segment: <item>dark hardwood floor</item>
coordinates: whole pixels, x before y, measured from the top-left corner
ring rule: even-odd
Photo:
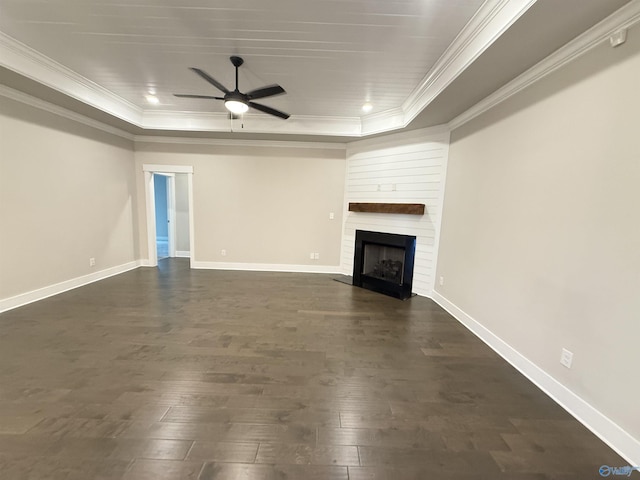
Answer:
[[[333,281],[331,275],[208,271],[190,271],[186,259],[163,260],[158,268],[141,268],[0,315],[0,479],[139,479],[264,479],[349,479],[574,480],[597,479],[599,466],[628,464],[434,303],[421,296],[402,301]]]

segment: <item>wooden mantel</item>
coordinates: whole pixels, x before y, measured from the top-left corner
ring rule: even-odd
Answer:
[[[420,215],[424,215],[425,211],[425,204],[401,203],[349,203],[348,211],[355,212],[378,213],[407,214]]]

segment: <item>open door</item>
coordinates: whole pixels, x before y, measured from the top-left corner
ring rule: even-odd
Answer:
[[[176,247],[176,189],[175,174],[186,174],[187,182],[187,197],[189,241],[189,249],[188,256],[193,262],[194,254],[194,245],[193,196],[192,192],[193,184],[193,168],[189,166],[143,165],[145,184],[146,212],[147,216],[147,235],[148,259],[144,264],[150,266],[157,266],[159,253],[165,253],[158,246],[158,230],[156,226],[158,222],[167,224],[166,234],[167,256],[173,257],[177,256]],[[156,182],[165,182],[166,190],[166,202],[161,195],[156,202]],[[156,203],[160,206],[161,210],[166,212],[166,221],[164,215],[157,213]]]
[[[154,173],[154,191],[156,226],[156,250],[158,259],[176,256],[176,220],[175,222],[176,214],[175,207],[176,203],[175,196],[175,175],[164,173]]]

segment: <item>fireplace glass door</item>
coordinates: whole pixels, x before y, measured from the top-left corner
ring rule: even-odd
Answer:
[[[411,297],[415,255],[416,236],[379,232],[356,230],[354,250],[353,277],[353,285],[380,292],[403,300]]]
[[[368,243],[364,245],[364,256],[361,274],[387,281],[398,285],[402,285],[403,281],[405,249],[403,248]]]

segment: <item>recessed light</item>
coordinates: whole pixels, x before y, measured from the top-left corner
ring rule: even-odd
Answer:
[[[373,106],[370,102],[366,102],[362,107],[362,111],[366,113],[370,112],[373,108]]]
[[[147,94],[145,97],[148,103],[153,104],[159,104],[159,100],[157,96],[151,94]]]

